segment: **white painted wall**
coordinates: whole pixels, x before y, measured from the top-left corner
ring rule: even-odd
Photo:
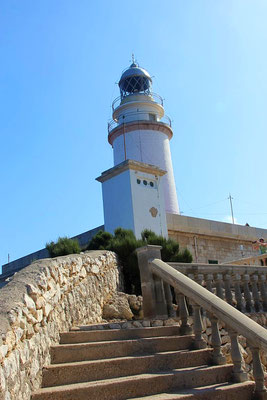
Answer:
[[[128,170],[114,176],[102,183],[102,187],[104,211],[105,230],[112,233],[118,227],[122,227],[128,229],[132,229],[137,237],[141,238],[141,232],[145,229],[149,229],[162,236],[168,237],[164,199],[163,188],[161,182],[162,177],[157,176],[153,174],[145,173],[133,170]],[[157,214],[153,217],[151,210],[153,208],[157,210]],[[153,187],[151,187],[150,182],[153,182]],[[136,182],[139,178],[140,183]],[[146,180],[147,185],[143,184]]]
[[[130,174],[131,178],[132,195],[133,203],[133,209],[135,232],[137,237],[141,237],[141,232],[145,229],[149,229],[156,233],[165,237],[168,237],[163,188],[162,185],[162,178],[151,174],[131,170]],[[150,211],[153,208],[157,209],[157,215],[153,217]],[[138,178],[142,183],[137,183]],[[153,182],[153,187],[149,184]],[[147,185],[143,184],[146,180]]]
[[[164,108],[159,104],[150,96],[139,94],[131,95],[124,98],[121,102],[120,106],[114,110],[113,117],[119,124],[123,122],[128,122],[140,120],[150,120],[149,115],[150,113],[154,115],[158,122],[164,115]]]
[[[134,224],[133,209],[131,187],[130,175],[130,171],[128,170],[102,183],[103,209],[104,207],[104,222],[105,230],[111,233],[118,227],[123,227],[134,231]]]
[[[148,130],[139,130],[137,131],[133,131],[125,134],[126,152],[126,158],[154,165],[162,169],[168,171],[166,175],[162,177],[166,212],[174,214],[179,214],[179,209],[176,191],[169,141],[167,135],[160,131]],[[113,141],[114,166],[125,160],[124,145],[124,138],[122,134]]]

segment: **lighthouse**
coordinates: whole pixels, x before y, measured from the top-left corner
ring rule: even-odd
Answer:
[[[174,177],[170,147],[170,140],[173,135],[171,121],[165,114],[163,103],[163,99],[152,91],[152,79],[149,73],[145,69],[140,67],[133,58],[132,64],[123,72],[119,81],[120,96],[113,101],[112,108],[113,113],[111,122],[108,125],[108,141],[113,146],[114,166],[115,166],[127,160],[134,160],[143,163],[156,166],[161,170],[166,171],[166,174],[161,178],[165,203],[165,212],[179,215],[179,210]]]

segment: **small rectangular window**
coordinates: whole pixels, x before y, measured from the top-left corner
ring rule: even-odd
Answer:
[[[156,115],[154,114],[149,113],[149,120],[152,121],[156,121]]]
[[[208,260],[208,263],[211,264],[218,264],[218,260]]]

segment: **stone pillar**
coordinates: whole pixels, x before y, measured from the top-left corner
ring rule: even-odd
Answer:
[[[163,319],[168,318],[166,299],[163,282],[160,278],[153,275],[150,268],[149,263],[149,259],[161,259],[161,246],[151,245],[147,245],[136,250],[137,252],[138,262],[140,274],[142,292],[143,300],[143,310],[145,319],[156,319],[158,318]]]

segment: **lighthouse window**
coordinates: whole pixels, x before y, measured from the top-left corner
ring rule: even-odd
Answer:
[[[137,184],[140,184],[141,182],[141,180],[139,179],[137,179]]]
[[[154,114],[149,113],[149,120],[154,121],[156,121],[156,115]]]
[[[150,186],[153,187],[154,187],[154,183],[152,182],[150,182]]]
[[[143,180],[143,184],[146,185],[147,185],[147,181],[145,180]]]

